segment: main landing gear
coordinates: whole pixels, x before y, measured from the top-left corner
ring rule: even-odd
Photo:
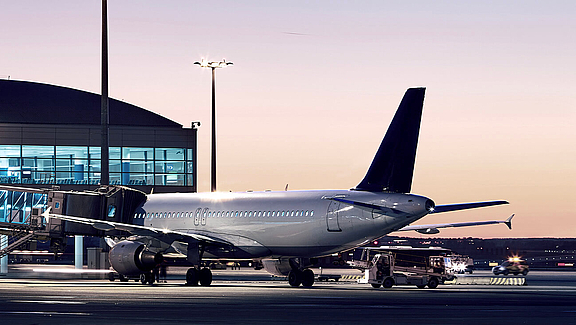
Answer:
[[[189,268],[186,274],[186,285],[191,286],[195,286],[199,285],[204,286],[209,286],[212,282],[212,273],[210,269],[206,267],[200,268],[194,268]]]
[[[146,272],[140,275],[140,282],[145,285],[146,284],[152,285],[155,281],[155,277],[152,271],[148,271],[150,272]]]
[[[202,257],[205,249],[205,245],[197,243],[189,243],[187,250],[187,258],[190,263],[195,266],[187,270],[186,277],[186,285],[189,286],[209,286],[212,282],[212,274],[211,270],[203,265],[202,261]]]
[[[301,285],[304,287],[312,287],[314,283],[315,279],[314,273],[311,269],[297,270],[299,269],[294,269],[289,272],[288,276],[288,280],[289,284],[293,287],[297,287]]]
[[[291,269],[288,275],[288,281],[291,287],[297,287],[301,285],[304,287],[312,287],[314,283],[315,279],[314,272],[310,269],[303,267],[306,266],[310,266],[316,263],[308,259],[303,259],[300,258],[296,259],[290,259],[289,261]]]

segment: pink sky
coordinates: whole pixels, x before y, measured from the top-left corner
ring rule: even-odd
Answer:
[[[497,226],[444,230],[439,236],[518,237],[576,237],[573,191],[576,186],[576,19],[575,1],[485,1],[478,3],[447,1],[295,1],[285,2],[263,1],[109,1],[110,95],[168,117],[188,127],[191,121],[202,121],[199,133],[199,190],[209,191],[210,95],[210,72],[192,64],[202,57],[231,60],[235,66],[217,71],[218,149],[218,189],[226,191],[260,190],[307,189],[352,188],[362,179],[406,88],[426,85],[427,91],[412,191],[434,199],[437,204],[496,199],[510,200],[507,206],[428,216],[419,223],[504,219],[516,212],[512,230]],[[0,77],[54,84],[100,93],[100,1],[23,1],[2,3],[0,43]]]

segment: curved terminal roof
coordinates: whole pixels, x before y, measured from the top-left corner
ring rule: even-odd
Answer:
[[[0,123],[39,124],[100,124],[101,95],[75,89],[52,85],[32,82],[9,80],[0,80]],[[109,98],[109,111],[110,125],[175,127],[182,127],[182,125],[155,113],[127,103]]]

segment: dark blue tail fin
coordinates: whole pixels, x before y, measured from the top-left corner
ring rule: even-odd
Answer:
[[[379,192],[382,191],[388,191],[402,193],[410,193],[411,187],[422,111],[425,92],[425,88],[410,88],[406,92],[381,144],[365,177],[355,190]]]

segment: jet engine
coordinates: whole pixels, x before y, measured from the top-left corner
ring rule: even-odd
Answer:
[[[151,271],[154,267],[162,262],[163,258],[162,253],[155,253],[147,250],[145,245],[140,242],[126,240],[118,243],[113,247],[111,249],[109,255],[110,264],[119,274],[126,275],[137,275],[147,271]]]

